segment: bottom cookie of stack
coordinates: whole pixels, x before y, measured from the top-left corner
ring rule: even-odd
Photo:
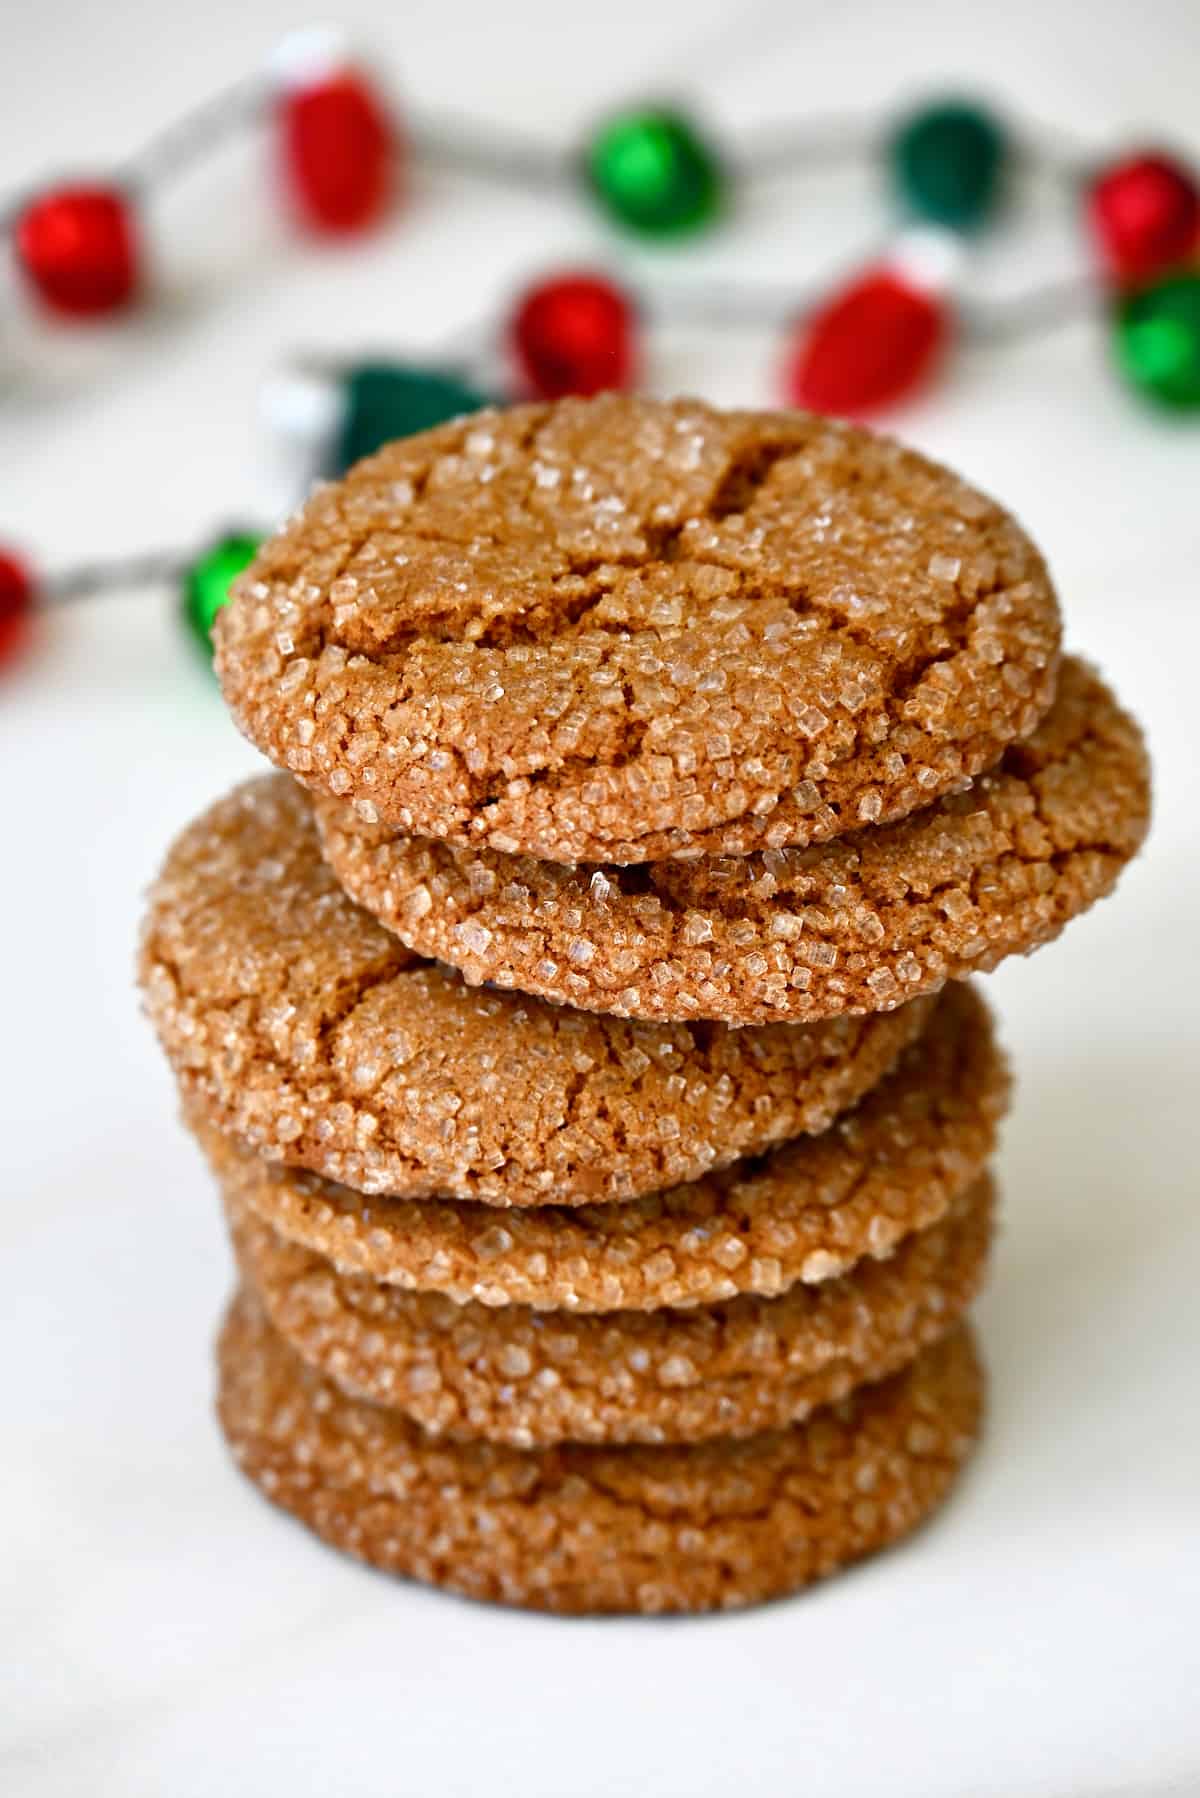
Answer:
[[[302,1361],[272,1328],[255,1298],[243,1290],[229,1311],[218,1346],[220,1421],[240,1466],[268,1497],[332,1544],[375,1566],[473,1597],[559,1612],[685,1612],[734,1607],[789,1594],[908,1535],[946,1497],[980,1430],[984,1378],[972,1336],[961,1325],[884,1382],[859,1387],[846,1399],[788,1429],[688,1445],[602,1446],[568,1444],[537,1450],[436,1438],[400,1413],[351,1397]]]

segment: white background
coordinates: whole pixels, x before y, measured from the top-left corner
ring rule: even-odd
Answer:
[[[1101,662],[1148,726],[1157,766],[1157,820],[1149,851],[1110,901],[1047,952],[990,982],[1021,1080],[1001,1159],[1008,1218],[982,1323],[995,1383],[987,1444],[947,1515],[912,1546],[801,1600],[740,1617],[684,1622],[562,1622],[487,1610],[388,1582],[326,1552],[259,1501],[229,1467],[210,1415],[210,1338],[230,1274],[212,1191],[175,1123],[173,1092],[130,989],[139,895],[176,828],[252,765],[161,594],[123,594],[56,619],[35,653],[0,679],[0,789],[4,820],[0,1366],[5,1453],[0,1492],[0,1784],[19,1794],[468,1794],[672,1794],[1135,1795],[1200,1792],[1200,1630],[1196,895],[1197,652],[1200,647],[1200,429],[1150,416],[1112,378],[1101,325],[1085,322],[1024,346],[961,357],[936,395],[896,417],[895,425],[1015,506],[1052,558],[1075,643]],[[228,517],[272,517],[283,487],[258,410],[261,378],[290,349],[427,348],[496,311],[515,282],[558,260],[629,257],[579,205],[415,171],[406,207],[370,245],[334,252],[295,241],[268,202],[264,145],[237,143],[155,203],[160,297],[125,329],[83,335],[31,330],[14,299],[0,316],[0,529],[57,568],[92,554],[189,541]],[[1194,3],[891,6],[883,0],[484,5],[413,2],[346,18],[413,104],[456,108],[566,142],[598,105],[664,86],[694,95],[730,134],[827,107],[872,110],[945,79],[974,84],[1094,148],[1144,129],[1199,149],[1200,19]],[[53,169],[101,166],[254,63],[296,18],[282,1],[183,7],[10,0],[4,10],[0,189]],[[868,170],[764,187],[722,235],[636,266],[652,286],[733,272],[801,287],[878,237],[887,218]],[[743,402],[771,400],[779,347],[768,335],[671,334],[653,344],[649,384]],[[1054,191],[979,253],[979,291],[1009,293],[1084,262]]]

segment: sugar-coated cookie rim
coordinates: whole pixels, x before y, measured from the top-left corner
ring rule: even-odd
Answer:
[[[964,1325],[895,1375],[788,1430],[731,1442],[645,1447],[562,1446],[533,1452],[482,1444],[433,1443],[399,1415],[346,1399],[302,1367],[243,1294],[230,1306],[218,1345],[218,1419],[238,1465],[265,1496],[328,1542],[370,1565],[474,1598],[564,1613],[692,1611],[731,1608],[790,1594],[907,1536],[945,1500],[978,1437],[983,1413],[984,1372],[971,1331]],[[269,1401],[273,1418],[265,1434],[254,1422]]]
[[[277,773],[244,783],[198,818],[173,846],[152,895],[142,941],[141,980],[148,1010],[189,1104],[272,1159],[312,1170],[366,1192],[424,1196],[443,1193],[502,1208],[543,1204],[617,1201],[664,1188],[804,1130],[820,1130],[880,1078],[924,1021],[924,1001],[884,1019],[835,1020],[799,1034],[786,1024],[746,1033],[711,1024],[654,1025],[598,1016],[517,994],[469,988],[454,971],[415,956],[345,895],[320,855],[311,809],[295,783]]]
[[[412,947],[459,967],[464,976],[588,1010],[661,1022],[704,1017],[732,1023],[804,1022],[883,1009],[1045,944],[1111,889],[1146,835],[1150,805],[1148,766],[1140,732],[1101,680],[1078,658],[1063,663],[1058,699],[1035,734],[965,792],[884,828],[873,827],[794,854],[814,892],[789,896],[788,852],[667,867],[643,896],[643,871],[584,865],[577,871],[487,851],[407,838],[364,823],[345,803],[318,796],[313,807],[324,853],[348,892]],[[956,849],[934,900],[922,892],[897,900],[905,870],[970,813],[1004,816],[1027,802],[1035,826],[1046,803],[1059,806],[1052,821],[1059,838],[1036,834],[964,869]],[[725,908],[688,893],[689,881],[712,865],[728,876]],[[1040,745],[1070,715],[1081,730],[1058,759],[1035,765]],[[1116,810],[1108,841],[1092,840],[1088,824],[1097,793],[1111,793]],[[1077,796],[1078,840],[1066,841],[1061,793],[1068,780]],[[980,888],[1003,891],[1001,903],[980,903]],[[837,903],[824,898],[824,888],[850,895]],[[860,863],[872,883],[860,891]]]
[[[282,1234],[331,1258],[339,1267],[403,1286],[490,1305],[518,1303],[549,1310],[605,1311],[719,1303],[746,1291],[774,1297],[798,1280],[817,1282],[840,1275],[864,1255],[886,1256],[907,1234],[937,1221],[982,1171],[993,1149],[1009,1090],[1008,1071],[982,998],[972,989],[953,987],[942,996],[924,1038],[910,1048],[887,1079],[821,1137],[803,1139],[697,1183],[630,1204],[517,1211],[502,1216],[479,1206],[444,1200],[376,1201],[308,1175],[273,1166],[193,1118],[189,1121],[219,1180]],[[930,1052],[947,1064],[938,1087],[929,1068]],[[899,1126],[905,1146],[897,1154],[889,1139]]]
[[[525,1449],[563,1442],[679,1442],[750,1435],[799,1423],[817,1407],[842,1400],[857,1385],[886,1378],[957,1325],[986,1278],[995,1206],[994,1186],[986,1173],[934,1224],[903,1239],[889,1258],[861,1260],[842,1276],[814,1285],[797,1284],[775,1299],[744,1295],[720,1305],[673,1311],[553,1314],[520,1306],[493,1308],[398,1290],[364,1276],[340,1274],[328,1260],[283,1238],[244,1204],[226,1197],[226,1211],[241,1279],[294,1352],[349,1396],[402,1410],[424,1429],[459,1441],[484,1439]],[[558,1325],[558,1340],[549,1354],[537,1337],[542,1324]],[[373,1296],[385,1300],[384,1316],[369,1310]]]

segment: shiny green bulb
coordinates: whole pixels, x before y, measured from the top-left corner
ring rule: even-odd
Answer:
[[[586,153],[586,173],[591,187],[611,216],[621,225],[645,235],[662,236],[690,233],[709,224],[722,209],[727,182],[716,156],[686,118],[671,110],[630,111],[609,120],[598,130]]]
[[[262,541],[262,537],[243,532],[227,534],[213,544],[186,570],[183,580],[183,612],[187,625],[207,657],[212,658],[212,630],[218,612],[228,599],[231,584],[253,559]]]
[[[947,101],[920,107],[901,121],[891,139],[888,151],[894,185],[905,208],[922,221],[964,232],[975,230],[988,221],[1000,197],[1009,151],[1007,136],[999,120],[983,108],[966,102]]]
[[[1200,271],[1188,270],[1173,275],[1125,299],[1118,307],[1115,323],[1115,346],[1120,364],[1131,383],[1150,398],[1175,411],[1200,409]]]

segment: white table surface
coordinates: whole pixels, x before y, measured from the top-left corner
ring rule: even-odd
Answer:
[[[1149,417],[1108,376],[1100,332],[1085,323],[1024,347],[962,359],[939,393],[896,418],[896,427],[1009,500],[1048,549],[1074,642],[1098,659],[1147,723],[1157,764],[1157,820],[1149,851],[1109,901],[1046,953],[991,980],[1021,1081],[1001,1160],[1008,1217],[981,1323],[995,1384],[988,1441],[948,1513],[912,1545],[806,1598],[742,1616],[686,1622],[563,1622],[492,1611],[377,1578],[324,1550],[260,1501],[230,1468],[211,1416],[210,1339],[230,1274],[211,1187],[175,1123],[172,1085],[135,1005],[130,972],[140,895],[169,838],[196,809],[253,766],[162,598],[130,593],[56,619],[36,654],[0,680],[0,765],[4,824],[0,1362],[5,1456],[0,1493],[0,1788],[29,1795],[386,1794],[834,1794],[1064,1798],[1200,1792],[1200,1624],[1196,892],[1200,431]],[[260,378],[289,347],[429,346],[488,312],[522,276],[565,258],[626,255],[580,207],[424,175],[387,233],[358,250],[327,252],[290,240],[263,199],[256,151],[234,146],[156,207],[164,295],[128,328],[79,337],[6,320],[0,342],[0,528],[60,566],[94,553],[189,540],[215,519],[272,512],[282,486],[257,411]],[[882,107],[893,94],[948,78],[983,86],[1094,145],[1147,124],[1199,150],[1200,21],[1193,2],[904,6],[700,0],[684,5],[413,4],[349,15],[410,95],[564,138],[597,104],[664,85],[695,94],[730,131],[820,107]],[[281,1],[180,8],[32,0],[5,13],[0,188],[40,171],[112,157],[253,62],[294,19]],[[652,282],[738,272],[800,286],[877,235],[883,218],[865,173],[765,189],[722,237],[635,265]],[[769,400],[776,343],[687,333],[655,343],[651,385],[745,402]],[[998,293],[1077,265],[1081,254],[1049,204],[980,253],[979,286]]]

